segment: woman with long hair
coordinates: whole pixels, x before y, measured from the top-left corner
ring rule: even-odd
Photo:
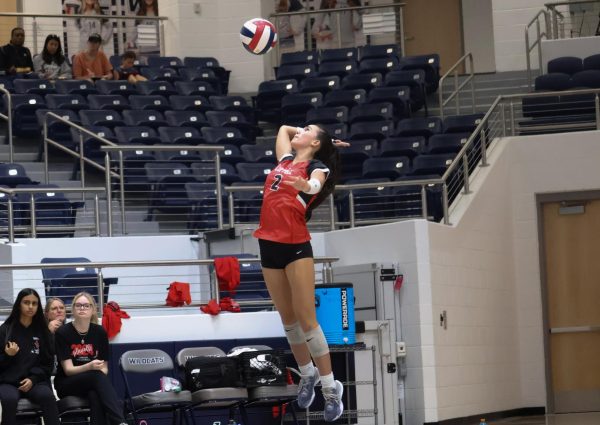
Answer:
[[[99,16],[104,15],[98,0],[81,0],[81,7],[78,14],[91,16],[88,18],[81,18],[77,20],[77,24],[80,35],[80,42],[79,49],[84,50],[91,34],[101,34],[101,47],[108,56],[112,55],[114,49],[112,45],[113,37],[113,27],[111,22],[106,18]]]
[[[41,406],[45,425],[59,425],[58,411],[55,397],[51,388],[50,380],[53,364],[53,354],[51,338],[42,309],[39,295],[34,289],[26,288],[19,292],[10,314],[6,320],[0,327],[0,339],[4,347],[0,355],[0,400],[2,408],[2,418],[0,422],[4,425],[15,425],[18,401],[22,396]]]
[[[139,9],[136,14],[139,18],[130,26],[127,39],[127,49],[136,49],[140,55],[159,54],[160,50],[158,35],[158,21],[144,18],[158,16],[158,0],[141,0],[140,3]],[[156,34],[156,43],[148,43],[148,40],[145,45],[140,45],[139,40],[139,34],[141,28],[148,30],[148,34],[152,33]]]
[[[325,402],[324,417],[325,421],[334,421],[340,417],[343,411],[342,395],[343,385],[334,379],[328,345],[323,332],[317,321],[314,299],[315,273],[313,254],[306,222],[314,209],[333,192],[339,168],[339,147],[350,146],[345,142],[335,140],[318,125],[310,125],[303,128],[284,126],[280,127],[276,140],[276,153],[279,163],[270,173],[265,181],[259,226],[253,235],[259,239],[263,275],[271,298],[280,315],[288,341],[301,373],[298,396],[298,404],[302,409],[310,407],[315,396],[314,386],[320,381]]]
[[[278,17],[276,23],[278,30],[279,43],[280,47],[280,52],[300,51],[305,50],[305,41],[306,15],[293,15],[289,16]],[[305,8],[299,0],[279,0],[276,6],[276,13],[301,12]]]
[[[44,310],[44,314],[46,319],[48,323],[48,328],[53,335],[58,328],[64,324],[66,319],[66,308],[64,303],[61,299],[56,297],[52,297],[47,299],[46,304]]]
[[[40,78],[53,80],[56,79],[68,79],[72,78],[72,73],[71,68],[63,53],[60,38],[55,34],[51,34],[46,37],[42,53],[34,57],[33,60],[34,71],[38,74]]]
[[[115,391],[108,377],[109,345],[107,335],[103,327],[98,324],[98,316],[96,303],[94,299],[89,293],[82,292],[73,297],[72,308],[72,321],[58,329],[55,334],[56,353],[58,360],[58,368],[54,383],[58,395],[62,398],[68,396],[88,397],[90,404],[90,425],[113,425],[125,423],[122,410]]]

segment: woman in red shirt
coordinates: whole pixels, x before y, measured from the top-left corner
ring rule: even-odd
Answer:
[[[333,139],[318,125],[310,125],[304,128],[282,126],[279,130],[276,141],[276,153],[279,163],[270,173],[265,182],[259,227],[253,235],[259,239],[262,269],[267,288],[282,320],[288,341],[301,372],[297,404],[304,409],[310,406],[315,396],[314,387],[320,380],[325,401],[324,417],[326,421],[334,421],[340,417],[343,411],[342,395],[344,386],[333,377],[328,346],[323,333],[317,321],[314,301],[315,273],[312,249],[306,223],[313,209],[332,193],[337,175],[339,159],[338,147],[348,146],[348,143]]]

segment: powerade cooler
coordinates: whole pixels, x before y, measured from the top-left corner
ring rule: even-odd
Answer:
[[[351,283],[337,283],[333,284],[328,284],[316,285],[315,290],[315,302],[317,319],[325,335],[327,341],[329,345],[342,345],[355,344],[354,297],[353,287]]]

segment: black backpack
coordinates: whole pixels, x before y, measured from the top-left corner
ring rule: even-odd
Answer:
[[[234,357],[201,356],[199,357],[193,357],[187,360],[185,364],[186,390],[194,391],[211,388],[238,387],[243,387],[243,383],[240,372],[238,359]]]

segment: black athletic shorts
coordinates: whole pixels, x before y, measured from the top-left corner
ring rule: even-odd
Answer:
[[[313,258],[313,253],[310,241],[298,244],[292,244],[282,243],[259,239],[259,244],[261,260],[261,265],[266,268],[279,269],[284,269],[286,266],[294,261],[304,258]]]

